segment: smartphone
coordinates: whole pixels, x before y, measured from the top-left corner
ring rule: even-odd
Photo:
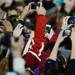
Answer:
[[[47,24],[46,27],[46,33],[50,33],[51,27],[51,25]]]

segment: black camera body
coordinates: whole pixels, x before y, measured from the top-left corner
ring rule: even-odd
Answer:
[[[71,16],[68,20],[67,23],[69,24],[73,24],[74,26],[75,22],[75,17]]]
[[[72,28],[75,24],[75,17],[73,16],[72,16],[68,19],[67,23],[68,25],[72,24]],[[66,29],[65,31],[64,29],[63,36],[70,36],[72,31],[71,29]]]

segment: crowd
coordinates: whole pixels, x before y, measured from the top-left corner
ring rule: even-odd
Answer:
[[[75,73],[75,45],[74,47],[75,43],[75,16],[75,0],[0,0],[0,75],[74,75]]]

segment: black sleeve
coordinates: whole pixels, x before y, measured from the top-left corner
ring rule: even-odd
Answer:
[[[73,59],[70,61],[69,68],[68,75],[75,75],[75,59]]]

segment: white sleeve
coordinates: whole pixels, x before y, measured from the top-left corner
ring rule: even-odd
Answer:
[[[23,53],[23,56],[27,53],[30,47],[30,45],[33,40],[34,36],[34,32],[32,31],[30,35],[30,37],[26,45],[25,46]]]
[[[14,71],[19,73],[20,74],[24,73],[25,71],[25,60],[23,58],[19,57],[15,57],[13,60],[13,69]]]

